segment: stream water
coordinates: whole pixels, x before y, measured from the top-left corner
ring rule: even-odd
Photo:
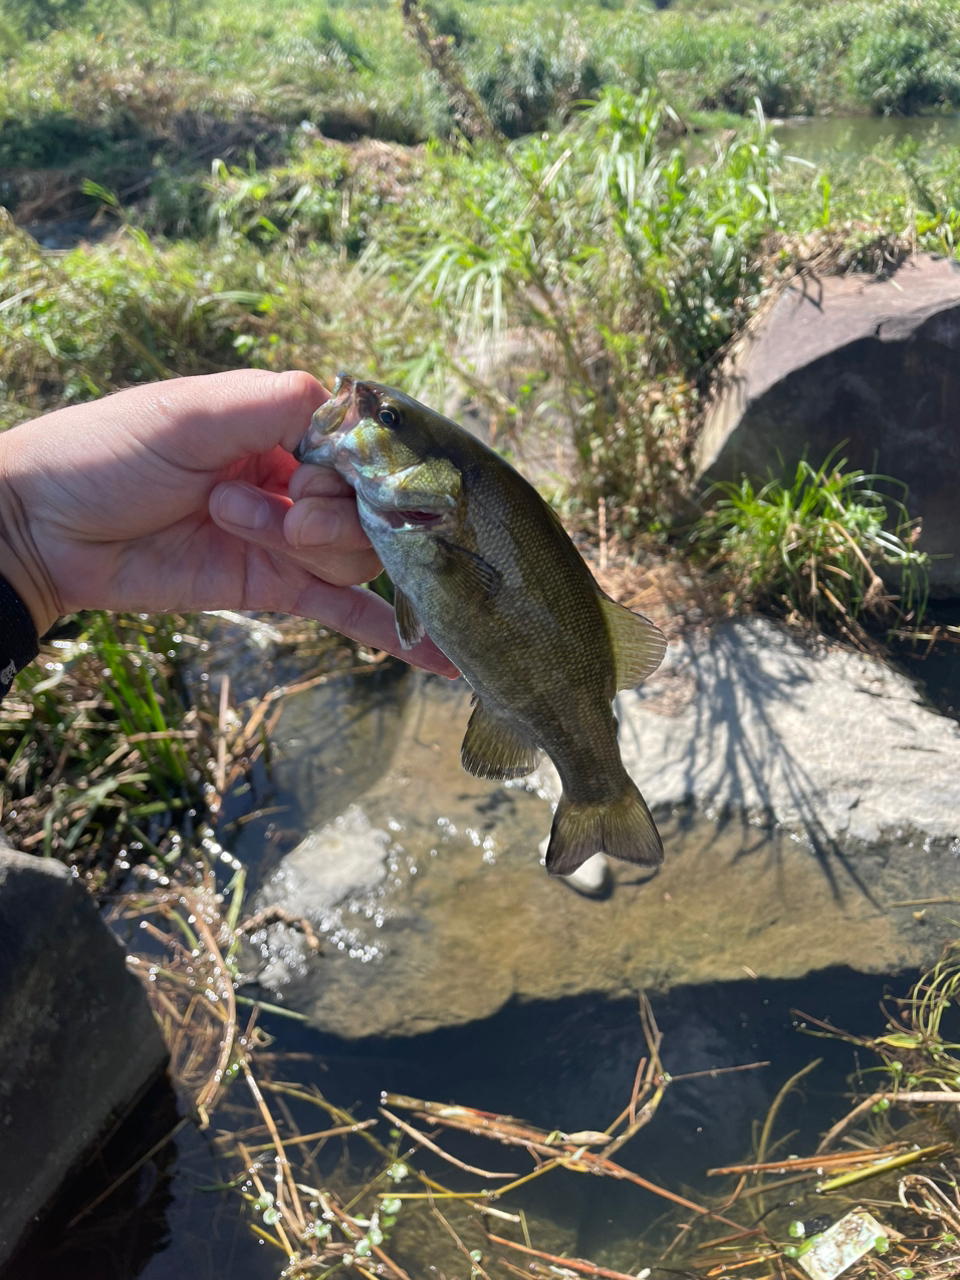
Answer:
[[[795,118],[776,123],[776,136],[786,155],[794,155],[820,165],[833,158],[858,159],[882,142],[897,145],[908,140],[916,140],[923,155],[938,147],[960,147],[960,114],[931,116],[895,117],[876,116]]]
[[[762,1120],[782,1083],[814,1058],[823,1059],[800,1094],[787,1101],[778,1124],[778,1137],[799,1129],[797,1152],[808,1154],[810,1134],[824,1130],[848,1110],[847,1080],[858,1064],[848,1044],[811,1038],[796,1030],[795,1007],[865,1033],[880,1031],[884,978],[833,968],[798,980],[719,983],[679,988],[652,1001],[664,1037],[663,1062],[676,1075],[767,1060],[769,1066],[675,1084],[668,1092],[653,1122],[617,1156],[624,1166],[675,1191],[703,1195],[719,1191],[706,1168],[751,1157],[756,1120]],[[347,1041],[267,1016],[264,1021],[286,1051],[314,1054],[311,1067],[298,1060],[291,1068],[300,1083],[316,1082],[331,1101],[354,1108],[358,1117],[375,1115],[381,1089],[521,1116],[537,1126],[573,1131],[607,1125],[627,1101],[644,1044],[635,1000],[577,999],[510,1005],[486,1020],[417,1037]],[[213,1161],[207,1139],[190,1126],[147,1164],[118,1205],[116,1197],[78,1229],[50,1234],[45,1251],[21,1262],[15,1280],[224,1280],[277,1280],[282,1258],[254,1237],[234,1195],[215,1190],[225,1168]],[[590,1258],[602,1265],[637,1269],[654,1261],[665,1240],[658,1222],[669,1205],[633,1185],[560,1172],[510,1196],[510,1209],[524,1211],[540,1247]],[[401,1215],[390,1252],[412,1277],[427,1277],[433,1264],[465,1280],[441,1230],[424,1214],[412,1209]],[[480,1141],[447,1145],[456,1155],[494,1169],[524,1169],[516,1155]],[[328,1166],[331,1184],[347,1196],[363,1185],[370,1171],[358,1144],[349,1163]],[[464,1184],[455,1171],[437,1161],[423,1167],[450,1186]],[[150,1105],[170,1119],[172,1107],[156,1097]],[[905,990],[904,974],[894,984]]]
[[[461,774],[456,751],[469,705],[464,690],[385,669],[344,678],[290,699],[274,733],[275,759],[224,817],[225,840],[263,886],[289,885],[289,852],[309,830],[330,822],[350,804],[361,834],[382,828],[392,842],[384,876],[327,911],[311,906],[326,943],[313,971],[275,929],[261,947],[274,983],[267,997],[307,1011],[313,1026],[266,1014],[262,1024],[275,1036],[281,1072],[363,1117],[375,1115],[382,1089],[514,1115],[547,1129],[603,1129],[626,1104],[644,1045],[636,993],[646,986],[663,1036],[663,1065],[675,1076],[762,1062],[751,1070],[679,1082],[670,1088],[653,1122],[619,1156],[625,1166],[677,1192],[715,1193],[707,1168],[751,1158],[755,1130],[784,1081],[815,1057],[824,1059],[778,1120],[778,1136],[798,1130],[797,1153],[809,1154],[815,1136],[848,1110],[848,1079],[860,1066],[849,1044],[807,1037],[797,1029],[796,1009],[865,1035],[881,1030],[880,999],[888,987],[903,995],[911,982],[888,918],[838,863],[830,876],[819,857],[777,832],[682,811],[661,818],[669,862],[656,879],[618,868],[613,891],[600,901],[586,899],[546,876],[536,854],[551,812],[535,786],[506,788]],[[274,1280],[283,1259],[253,1235],[237,1196],[216,1189],[225,1176],[207,1137],[188,1125],[78,1228],[49,1230],[42,1250],[21,1261],[5,1280],[184,1280]],[[511,1209],[523,1209],[541,1247],[590,1257],[601,1265],[636,1270],[656,1260],[665,1203],[635,1186],[559,1172],[511,1196]],[[405,1209],[391,1241],[391,1253],[416,1280],[438,1272],[465,1280],[463,1262],[428,1212]],[[106,1183],[172,1122],[174,1100],[161,1092],[143,1106],[102,1163]],[[370,1171],[359,1143],[323,1171],[346,1197],[361,1187]],[[516,1153],[467,1140],[457,1154],[488,1167],[517,1170]],[[61,1224],[90,1199],[89,1183],[61,1211]],[[879,885],[895,859],[868,868]],[[438,1163],[433,1173],[456,1185],[457,1172]]]

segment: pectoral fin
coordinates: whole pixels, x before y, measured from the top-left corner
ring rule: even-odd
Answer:
[[[510,724],[485,710],[481,702],[477,702],[470,719],[461,749],[461,762],[464,769],[475,776],[503,780],[521,777],[531,772],[538,763],[540,752],[536,744],[524,739]]]
[[[617,689],[633,688],[654,672],[661,663],[666,647],[666,639],[661,630],[644,617],[627,609],[601,594],[600,600],[605,620],[613,645],[616,667]]]
[[[501,581],[499,572],[479,555],[442,538],[438,538],[435,543],[443,553],[445,561],[443,572],[456,592],[466,602],[472,602],[479,594],[490,598],[498,591]]]
[[[418,616],[411,601],[398,587],[394,586],[394,606],[396,617],[396,627],[401,646],[406,649],[411,648],[419,642],[425,634],[425,628]]]

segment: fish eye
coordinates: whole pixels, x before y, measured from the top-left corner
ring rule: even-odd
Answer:
[[[387,406],[383,406],[378,413],[378,420],[385,426],[393,428],[399,426],[400,422],[400,415],[396,410]]]

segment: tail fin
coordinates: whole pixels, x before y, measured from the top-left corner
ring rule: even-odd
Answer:
[[[624,790],[616,800],[599,803],[573,803],[562,794],[555,814],[546,859],[546,868],[551,875],[569,875],[592,855],[600,851],[626,862],[643,866],[657,866],[662,862],[663,852],[661,839],[649,810],[639,791],[629,778],[625,777]]]

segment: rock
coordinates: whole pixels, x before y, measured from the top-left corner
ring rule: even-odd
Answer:
[[[285,898],[296,895],[307,913],[322,921],[327,912],[337,907],[347,898],[370,891],[380,885],[387,875],[386,863],[390,836],[385,832],[372,828],[365,814],[354,804],[333,822],[310,834],[286,857],[272,884],[273,891]]]
[[[90,896],[60,862],[0,849],[0,1140],[6,1157],[0,1164],[0,1264],[8,1258],[70,1170],[118,1117],[124,1115],[165,1066],[167,1053],[140,983],[126,968],[123,951],[103,923]]]
[[[717,814],[738,813],[768,817],[803,834],[812,843],[832,845],[849,838],[872,845],[906,827],[947,843],[960,838],[960,725],[926,708],[911,681],[877,660],[844,649],[810,650],[773,621],[756,617],[722,625],[671,645],[661,669],[640,689],[619,695],[622,758],[651,805],[663,807],[690,800]]]
[[[358,936],[348,921],[351,913],[361,913],[387,877],[391,838],[388,832],[372,827],[364,811],[351,804],[343,814],[309,835],[286,856],[259,896],[258,907],[297,903],[297,915],[307,917],[342,950],[352,950]],[[267,962],[258,974],[259,981],[266,986],[284,985],[293,976],[307,973],[301,934],[288,928],[270,930],[264,929],[253,935],[254,945],[259,944]]]
[[[953,260],[921,256],[906,263],[890,279],[878,280],[860,275],[803,280],[787,288],[742,339],[729,362],[718,395],[708,413],[695,457],[698,475],[706,481],[739,479],[742,473],[764,481],[772,474],[792,476],[802,456],[818,467],[837,445],[851,467],[890,476],[909,485],[908,510],[923,520],[921,548],[936,557],[930,568],[931,587],[939,595],[960,593],[960,510],[955,498],[960,482],[960,269]]]
[[[426,395],[426,400],[485,443],[500,448],[507,446],[512,460],[530,482],[548,492],[572,484],[577,472],[577,453],[561,380],[546,373],[549,363],[541,341],[532,330],[517,329],[506,332],[496,339],[460,346],[455,353],[455,363],[462,373],[452,375],[445,389],[442,406]]]
[[[603,853],[597,853],[590,857],[574,872],[562,878],[565,883],[578,892],[588,896],[600,896],[607,890],[610,880],[610,862]],[[541,846],[541,852],[545,857],[546,849],[546,841]]]
[[[776,624],[757,618],[722,625],[671,646],[665,667],[640,690],[619,697],[624,759],[655,811],[664,838],[665,860],[659,873],[611,862],[613,892],[601,899],[575,894],[546,874],[537,852],[549,830],[556,778],[551,766],[517,785],[470,778],[459,767],[459,746],[469,711],[469,695],[426,680],[413,698],[392,767],[357,803],[386,852],[385,877],[317,913],[309,889],[280,867],[264,896],[298,915],[305,908],[330,941],[322,955],[287,967],[290,981],[274,984],[278,995],[323,1029],[348,1037],[414,1033],[490,1016],[510,1000],[549,1000],[588,993],[601,997],[748,977],[793,978],[836,964],[881,974],[931,963],[954,932],[949,904],[914,918],[912,899],[960,897],[960,728],[924,707],[910,683],[876,660],[844,652],[810,651]],[[313,874],[302,856],[294,866],[297,878]]]

